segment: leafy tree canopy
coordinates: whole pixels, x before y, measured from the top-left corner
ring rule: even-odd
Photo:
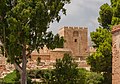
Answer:
[[[64,59],[57,59],[56,61],[55,68],[53,73],[54,73],[53,83],[56,84],[77,84],[77,78],[79,77],[78,72],[77,65],[73,59],[69,54],[65,54],[63,58]]]
[[[14,63],[15,67],[22,73],[22,80],[26,79],[26,68],[27,58],[31,53],[34,49],[38,49],[37,50],[44,45],[47,45],[48,48],[52,48],[58,47],[56,43],[58,43],[61,48],[61,43],[59,42],[63,41],[63,38],[59,38],[58,35],[54,36],[50,31],[50,33],[46,33],[47,29],[48,29],[51,22],[55,21],[59,22],[59,21],[61,18],[60,13],[62,13],[66,15],[66,10],[64,7],[65,4],[69,4],[70,2],[70,0],[1,0],[0,3],[0,40],[3,44],[2,49],[2,51],[3,49],[9,62]],[[22,63],[22,66],[19,65],[19,63]],[[21,84],[25,84],[27,83],[23,83]],[[23,80],[22,82],[24,82]]]
[[[120,10],[119,12],[120,8],[120,0],[111,0],[111,5],[110,5],[106,3],[101,6],[100,9],[99,15],[101,16],[98,17],[98,21],[101,27],[108,29],[111,29],[113,25],[116,25],[120,23]]]
[[[87,60],[88,60],[88,64],[92,65],[91,66],[91,70],[93,71],[100,72],[111,72],[112,68],[111,66],[111,62],[112,52],[111,53],[112,49],[111,45],[112,43],[111,32],[110,32],[106,29],[105,29],[100,28],[96,29],[96,32],[92,32],[91,35],[92,41],[96,44],[94,46],[97,50],[96,49],[96,53],[95,53],[90,56],[89,56]]]
[[[58,35],[55,36],[55,39],[51,31],[50,33],[46,33],[46,31],[49,27],[50,22],[55,20],[59,22],[60,18],[60,16],[59,12],[62,11],[64,15],[65,13],[66,15],[66,11],[64,7],[65,4],[70,2],[70,0],[49,0],[2,0],[0,6],[1,7],[0,12],[0,18],[1,16],[0,23],[0,39],[6,49],[7,55],[8,55],[11,62],[15,62],[13,61],[15,58],[16,60],[18,56],[21,56],[22,52],[23,45],[28,45],[27,49],[25,49],[29,51],[27,52],[31,52],[35,49],[38,49],[39,47],[43,47],[44,44],[48,45],[46,46],[53,49],[54,48],[59,46],[55,46],[58,41],[60,40]],[[56,40],[56,43],[53,42]],[[55,44],[55,45],[51,45],[51,44]],[[13,60],[11,60],[12,58]]]
[[[101,27],[102,26],[104,28],[110,29],[109,28],[109,27],[111,24],[111,22],[113,14],[112,8],[106,3],[107,4],[103,4],[100,8],[100,13],[99,11],[100,18],[99,16],[98,21]]]
[[[86,78],[85,84],[104,84],[102,83],[104,79],[102,75],[94,72],[88,72]]]
[[[87,58],[87,63],[91,65],[91,70],[96,72],[100,72],[101,73],[102,71],[104,78],[104,83],[107,84],[111,84],[112,78],[111,80],[112,73],[111,75],[112,71],[112,37],[111,32],[112,26],[119,24],[120,24],[120,0],[111,0],[111,5],[110,5],[106,3],[101,6],[100,9],[98,20],[98,21],[100,25],[100,27],[96,29],[96,32],[91,32],[91,38],[94,43],[94,47],[96,48],[96,52],[92,54],[92,55]]]

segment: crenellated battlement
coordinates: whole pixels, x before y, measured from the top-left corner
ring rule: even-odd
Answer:
[[[60,30],[64,29],[68,29],[79,30],[87,30],[89,28],[85,27],[73,27],[69,26],[65,26],[59,29]]]

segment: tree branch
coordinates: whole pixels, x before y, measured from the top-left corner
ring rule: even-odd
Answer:
[[[27,58],[32,52],[30,51],[26,54]]]
[[[18,64],[15,62],[14,61],[14,65],[17,70],[22,74],[22,67]]]

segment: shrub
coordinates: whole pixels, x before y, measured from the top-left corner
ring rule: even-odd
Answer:
[[[20,84],[20,75],[18,71],[16,70],[14,70],[14,71],[6,75],[3,80],[4,82],[4,84]],[[27,81],[28,82],[26,83],[31,84],[31,80],[28,76]]]
[[[16,70],[8,74],[4,78],[4,79],[3,79],[5,83],[8,83],[8,84],[15,84],[16,82],[19,82],[19,80],[18,81],[16,79],[17,78],[17,75],[16,75]],[[15,81],[16,80],[16,81]]]
[[[69,54],[65,54],[63,58],[64,59],[58,59],[56,60],[55,69],[53,71],[53,75],[52,82],[51,84],[53,84],[53,83],[56,84],[76,84],[77,82],[77,78],[79,77],[78,74],[78,70],[77,65],[75,61],[73,59]]]
[[[102,84],[102,83],[104,79],[103,75],[99,74],[95,72],[88,72],[86,76],[86,79],[85,84]]]
[[[87,72],[90,72],[88,71],[87,70],[83,68],[79,68],[79,74],[78,72],[79,77],[77,79],[77,84],[85,84],[85,83]]]

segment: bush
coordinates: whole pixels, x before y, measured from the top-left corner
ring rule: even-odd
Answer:
[[[69,54],[65,54],[63,58],[64,59],[58,59],[56,60],[55,69],[53,71],[52,80],[51,84],[54,84],[52,83],[57,84],[76,84],[77,83],[77,79],[79,76],[78,75],[78,71],[77,64]]]
[[[16,70],[14,70],[14,71],[6,75],[3,80],[5,82],[2,84],[20,84],[20,75],[18,71]],[[31,84],[31,80],[28,76],[27,80],[28,78],[27,83],[30,84]]]
[[[16,77],[17,79],[16,71],[14,71],[10,73],[5,76],[4,79],[3,79],[6,84],[16,84],[14,83],[19,82],[19,79],[17,82]]]
[[[2,78],[0,80],[0,84],[5,84]]]
[[[90,72],[88,71],[87,70],[83,68],[79,68],[79,74],[78,72],[79,77],[77,79],[77,84],[85,84],[87,72]]]
[[[88,72],[86,76],[86,79],[85,84],[104,84],[102,83],[104,79],[103,75],[99,74],[95,72]]]
[[[29,77],[34,78],[38,78],[42,80],[42,83],[36,82],[34,80],[33,84],[102,84],[104,77],[103,79],[103,75],[93,72],[87,71],[87,70],[82,68],[78,68],[77,65],[72,58],[72,57],[67,54],[64,54],[66,55],[62,58],[64,59],[58,59],[56,60],[55,69],[47,70],[49,69],[43,70],[32,70],[28,71],[28,73]]]
[[[32,79],[37,78],[37,79],[41,79],[42,83],[46,84],[47,83],[49,82],[47,81],[51,81],[52,73],[50,73],[54,70],[47,70],[49,69],[41,70],[37,69],[39,70],[30,70],[26,72],[28,72],[28,76]],[[31,83],[36,84],[40,84],[38,83],[42,84],[39,82],[38,82],[35,81]]]

